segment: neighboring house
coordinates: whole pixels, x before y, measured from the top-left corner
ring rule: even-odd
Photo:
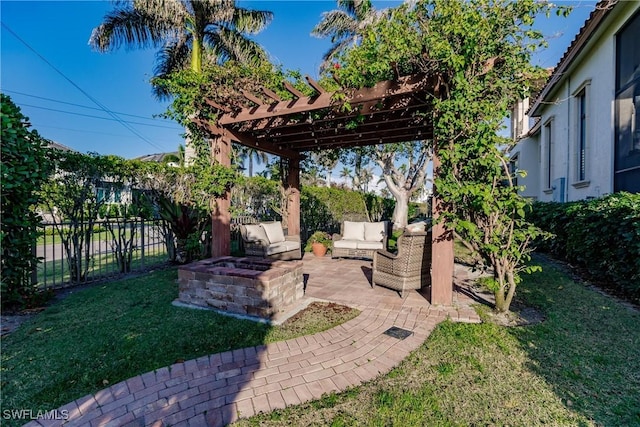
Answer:
[[[519,102],[514,108],[512,118],[512,134],[519,141],[511,151],[512,168],[527,171],[527,176],[518,180],[518,184],[527,186],[522,195],[541,201],[569,201],[599,197],[616,191],[640,192],[640,1],[605,1],[599,2],[567,50],[543,88],[529,106],[529,100]],[[534,124],[529,130],[529,117],[534,118]]]
[[[171,166],[175,167],[179,167],[180,157],[180,152],[176,151],[177,152],[163,153],[159,153],[149,154],[137,157],[133,160],[138,160],[148,162],[165,163]]]

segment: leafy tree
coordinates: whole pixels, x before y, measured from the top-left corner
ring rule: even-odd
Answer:
[[[376,10],[373,6],[370,0],[337,0],[338,9],[322,13],[322,20],[315,26],[311,33],[314,36],[321,38],[329,37],[333,45],[323,56],[324,61],[320,69],[327,69],[331,63],[335,59],[348,48],[355,45],[359,42],[367,27],[373,24],[384,15]]]
[[[56,219],[54,226],[60,237],[66,255],[66,259],[72,282],[80,283],[86,280],[88,270],[91,264],[91,250],[94,227],[102,209],[124,186],[124,176],[120,174],[124,160],[116,156],[102,156],[95,154],[86,155],[70,151],[52,150],[51,158],[54,163],[56,172],[52,179],[42,186],[43,199],[49,211]]]
[[[436,172],[435,191],[443,202],[443,212],[440,218],[480,255],[484,266],[493,269],[493,288],[497,311],[508,311],[521,273],[531,272],[536,268],[528,265],[531,239],[541,233],[523,218],[529,203],[519,195],[508,166],[506,154],[499,147],[507,146],[511,142],[497,135],[510,104],[526,94],[529,82],[542,73],[530,64],[531,52],[544,44],[541,33],[532,28],[535,17],[541,13],[549,13],[554,6],[550,3],[527,0],[514,2],[509,0],[454,0],[448,1],[420,0],[397,8],[388,20],[381,21],[367,31],[360,44],[342,57],[343,65],[336,73],[341,82],[352,87],[370,86],[381,80],[393,79],[396,74],[424,73],[437,82],[434,95],[428,99],[432,114],[425,115],[425,120],[432,123],[437,152],[441,163]]]
[[[31,275],[39,261],[33,252],[38,236],[38,229],[41,219],[35,210],[40,201],[38,190],[49,176],[49,165],[45,140],[34,130],[29,130],[28,120],[8,96],[1,94],[1,173],[2,185],[0,206],[2,219],[0,233],[2,245],[1,295],[3,307],[28,305],[37,291],[31,281]]]
[[[397,144],[376,147],[372,152],[374,158],[382,171],[382,177],[389,191],[395,198],[396,202],[392,218],[395,229],[402,229],[407,225],[409,210],[409,202],[414,194],[424,187],[427,176],[427,168],[432,158],[432,145],[427,141],[418,141],[413,143]]]

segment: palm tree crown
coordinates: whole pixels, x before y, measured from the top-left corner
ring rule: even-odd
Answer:
[[[311,33],[314,36],[321,38],[329,37],[333,45],[324,55],[324,62],[321,67],[323,69],[327,68],[334,59],[351,45],[358,43],[365,29],[372,24],[375,23],[384,12],[378,12],[372,5],[371,0],[337,0],[338,9],[322,13],[322,20],[314,27]]]
[[[250,62],[265,59],[266,55],[259,45],[244,35],[257,33],[269,24],[273,16],[271,12],[245,9],[236,7],[235,0],[136,0],[132,1],[117,1],[114,10],[106,15],[102,24],[94,29],[88,43],[100,52],[105,52],[123,47],[160,48],[154,72],[157,77],[165,76],[177,70],[189,68],[200,73],[203,57],[216,63],[231,59],[243,62]],[[158,97],[166,97],[161,88],[154,88]]]

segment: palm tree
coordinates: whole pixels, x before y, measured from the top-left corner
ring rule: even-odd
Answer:
[[[366,28],[377,21],[383,12],[378,12],[373,6],[370,0],[337,0],[338,9],[322,13],[322,20],[313,28],[311,35],[320,38],[330,37],[333,46],[323,56],[324,61],[320,68],[325,70],[336,57],[350,46],[358,43]]]
[[[255,159],[257,165],[266,164],[269,160],[268,156],[265,152],[258,150],[254,148],[244,146],[240,146],[238,156],[243,165],[245,161],[248,161],[248,176],[253,178],[253,163]]]
[[[133,2],[125,1],[118,1],[114,10],[106,15],[102,24],[94,29],[88,43],[100,52],[106,52],[122,47],[161,48],[157,54],[155,71],[156,77],[165,76],[175,71],[190,68],[197,73],[202,71],[202,61],[205,56],[215,62],[223,62],[229,58],[243,62],[252,62],[266,57],[265,53],[257,43],[249,39],[244,35],[258,33],[269,24],[273,16],[271,12],[252,10],[236,7],[235,0],[134,0]],[[167,97],[167,93],[155,92],[160,97]]]
[[[160,48],[156,56],[155,77],[165,77],[176,71],[189,68],[198,73],[202,72],[202,59],[217,63],[231,59],[247,63],[260,61],[266,58],[266,54],[260,46],[244,35],[258,33],[269,24],[273,16],[272,12],[252,10],[236,7],[235,0],[136,0],[132,1],[117,1],[114,9],[104,17],[103,23],[94,29],[89,40],[91,46],[101,52],[107,52],[121,47],[132,48]],[[187,139],[186,155],[185,159],[188,165],[195,156],[194,149]],[[154,86],[154,92],[159,99],[166,99],[170,95],[161,86]]]
[[[340,178],[344,179],[345,184],[347,183],[349,178],[351,177],[351,171],[348,167],[344,166],[340,172]]]

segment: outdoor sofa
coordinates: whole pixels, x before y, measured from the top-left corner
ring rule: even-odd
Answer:
[[[254,256],[258,257],[282,260],[297,260],[302,259],[301,245],[299,236],[286,236],[280,222],[275,222],[263,222],[256,224],[246,224],[240,225],[240,231],[244,246],[246,256]]]
[[[388,230],[388,221],[372,222],[366,222],[344,221],[341,225],[341,234],[333,234],[332,258],[348,257],[349,258],[361,258],[372,259],[376,250],[385,250],[387,246]]]

